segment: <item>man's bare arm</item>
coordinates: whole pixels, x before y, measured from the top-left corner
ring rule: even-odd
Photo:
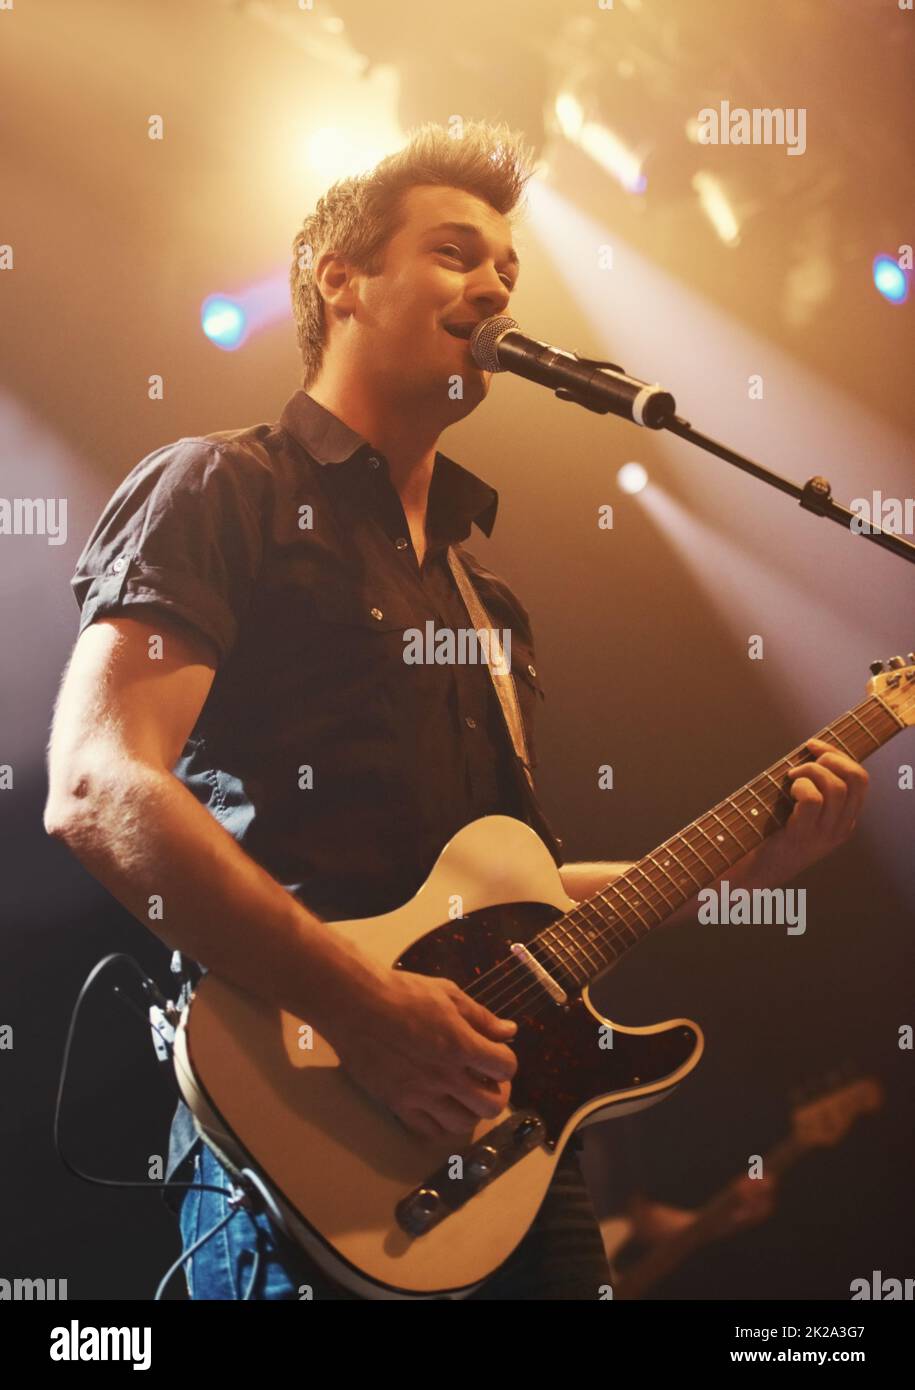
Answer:
[[[345,949],[332,933],[253,861],[172,772],[212,684],[216,664],[205,645],[152,614],[149,621],[121,617],[96,621],[82,634],[74,650],[58,698],[49,749],[49,793],[44,824],[128,910],[170,946],[201,962],[228,980],[313,1021],[320,1030],[339,1011],[342,976],[354,980],[362,969],[359,958]],[[149,656],[149,638],[162,638],[162,660]],[[161,900],[161,921],[154,908]]]
[[[621,861],[582,861],[562,865],[559,871],[562,882],[567,894],[578,902],[595,895],[611,881],[632,867],[631,862]]]
[[[99,619],[85,630],[75,646],[58,698],[49,748],[49,792],[44,828],[62,841],[113,896],[161,939],[234,984],[310,1022],[329,1039],[350,1074],[412,1129],[427,1136],[470,1129],[479,1116],[498,1114],[507,1100],[517,1061],[505,1042],[517,1026],[500,1019],[450,981],[385,968],[337,936],[251,858],[172,773],[212,685],[217,660],[205,640],[154,613],[145,620],[123,617]],[[162,901],[161,917],[150,908]]]

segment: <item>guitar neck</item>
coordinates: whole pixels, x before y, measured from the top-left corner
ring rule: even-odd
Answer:
[[[650,931],[786,823],[794,807],[786,775],[789,769],[811,760],[804,743],[637,862],[621,876],[537,935],[537,944],[552,959],[557,974],[568,977],[579,989],[594,980]],[[814,736],[861,762],[907,726],[883,698],[873,694]]]
[[[639,1299],[646,1290],[673,1271],[694,1251],[719,1238],[735,1199],[731,1186],[725,1186],[700,1209],[691,1225],[664,1240],[634,1264],[622,1277],[616,1296],[621,1299]],[[803,1155],[808,1146],[794,1135],[782,1141],[763,1158],[763,1171],[771,1177],[779,1177]]]

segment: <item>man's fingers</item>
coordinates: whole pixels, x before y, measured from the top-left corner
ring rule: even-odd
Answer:
[[[440,1125],[443,1132],[450,1134],[469,1134],[476,1126],[479,1116],[451,1094],[428,1098],[424,1103],[427,1114]]]
[[[791,778],[792,795],[798,800],[816,803],[819,809],[821,829],[830,834],[838,829],[842,821],[848,790],[845,781],[833,771],[818,762],[798,767]]]
[[[464,1019],[473,1030],[469,1045],[461,1059],[464,1064],[497,1081],[512,1080],[517,1070],[517,1059],[507,1045],[517,1031],[517,1024],[512,1020],[501,1020],[464,994],[456,998],[456,1003]],[[504,1026],[507,1022],[512,1024],[511,1030]]]
[[[440,1139],[444,1131],[440,1124],[424,1111],[414,1107],[401,1109],[400,1116],[401,1120],[410,1131],[420,1137],[428,1139]]]
[[[869,782],[869,774],[862,765],[841,752],[832,750],[824,753],[817,760],[817,765],[826,767],[842,780],[846,787],[847,795],[844,813],[856,819],[862,807]]]

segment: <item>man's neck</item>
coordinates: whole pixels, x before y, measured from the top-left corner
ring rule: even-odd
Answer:
[[[334,384],[320,377],[307,389],[312,398],[376,447],[388,462],[391,481],[399,495],[407,518],[423,529],[438,440],[441,430],[440,423],[423,425],[422,411],[387,401],[379,401],[358,388],[335,389]]]

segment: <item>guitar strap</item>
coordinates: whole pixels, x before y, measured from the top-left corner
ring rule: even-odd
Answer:
[[[512,767],[530,823],[547,845],[558,867],[563,863],[561,844],[553,832],[545,816],[536,793],[529,753],[513,674],[510,669],[498,671],[495,667],[504,667],[505,663],[497,631],[473,585],[467,570],[453,546],[449,546],[447,553],[449,567],[475,630],[486,630],[489,635],[487,647],[487,667],[500,707],[513,751]]]

